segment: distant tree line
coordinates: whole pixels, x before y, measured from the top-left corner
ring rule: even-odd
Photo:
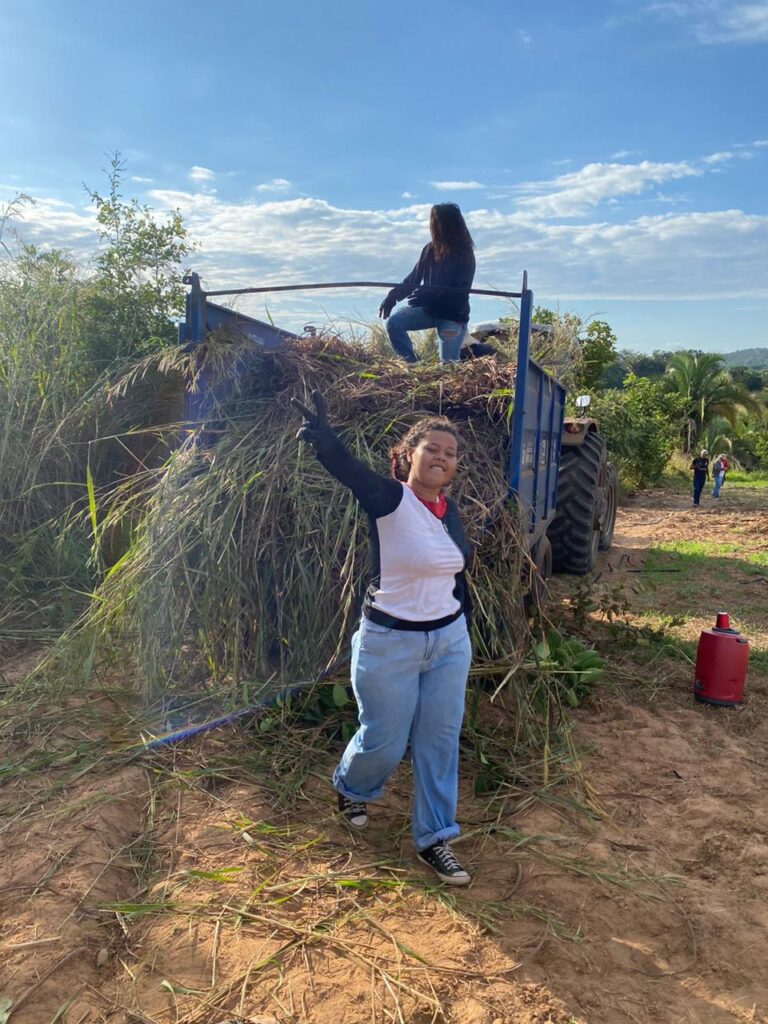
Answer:
[[[702,448],[714,453],[726,452],[745,470],[768,470],[768,439],[765,428],[768,411],[768,367],[727,365],[725,355],[694,350],[670,352],[657,350],[650,354],[617,349],[617,337],[608,323],[598,320],[587,322],[571,314],[562,315],[540,306],[534,313],[534,321],[568,328],[580,342],[575,368],[565,374],[571,397],[584,390],[593,396],[591,411],[599,420],[601,431],[606,437],[625,484],[641,487],[659,482],[674,451],[688,455]],[[745,350],[755,362],[761,349]]]

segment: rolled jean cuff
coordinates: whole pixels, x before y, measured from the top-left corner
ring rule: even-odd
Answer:
[[[335,771],[332,778],[332,783],[335,790],[343,796],[350,800],[366,803],[380,799],[383,792],[383,787],[379,787],[368,794],[362,794],[348,789]]]
[[[457,825],[453,825],[421,837],[414,842],[417,853],[439,842],[448,841],[454,839],[460,835],[460,827]]]

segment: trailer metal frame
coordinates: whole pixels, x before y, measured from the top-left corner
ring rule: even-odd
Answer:
[[[529,549],[532,553],[543,539],[556,511],[558,477],[565,405],[565,388],[530,356],[533,295],[524,271],[520,292],[480,289],[471,289],[470,294],[519,300],[519,337],[511,437],[507,465],[508,493],[518,501],[528,533]],[[203,290],[198,273],[189,273],[183,281],[191,287],[186,297],[185,320],[179,325],[179,341],[193,351],[216,327],[227,326],[251,338],[269,350],[279,348],[286,340],[297,339],[298,335],[211,301],[218,297],[315,290],[395,287],[392,282],[358,281],[263,285],[247,288]],[[230,382],[216,384],[206,380],[203,372],[197,391],[185,395],[185,416],[188,422],[202,424],[209,416],[216,404],[225,398]]]

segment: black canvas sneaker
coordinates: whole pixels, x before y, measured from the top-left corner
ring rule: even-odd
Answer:
[[[441,841],[427,848],[417,852],[418,859],[434,870],[440,880],[448,884],[460,886],[470,884],[471,876],[459,863],[450,848],[445,842]]]
[[[338,793],[338,808],[341,815],[348,824],[356,829],[362,829],[366,827],[368,823],[368,819],[367,806],[364,802],[354,801]]]

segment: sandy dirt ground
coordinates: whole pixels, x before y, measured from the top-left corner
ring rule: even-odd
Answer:
[[[111,755],[126,736],[122,711],[108,691],[86,707],[69,697],[59,708],[20,709],[3,723],[0,783],[0,1023],[22,1024],[121,1022],[405,1024],[725,1024],[768,1021],[768,674],[768,585],[760,561],[768,541],[767,492],[743,491],[694,511],[669,491],[632,496],[621,509],[614,547],[603,557],[582,632],[608,659],[607,681],[573,715],[591,813],[580,813],[568,792],[552,787],[491,803],[475,795],[466,771],[462,779],[460,857],[475,877],[470,888],[458,893],[435,884],[413,859],[408,838],[409,769],[403,765],[364,835],[350,835],[335,819],[326,781],[333,752],[311,757],[286,801],[285,764],[253,760],[258,735],[237,728],[218,732],[171,752],[136,759]],[[756,649],[744,707],[718,710],[692,702],[692,667],[684,652],[724,603]],[[552,586],[553,601],[567,618],[576,615],[578,581],[559,579]],[[682,543],[719,545],[709,556],[664,549]],[[4,668],[6,687],[30,666],[24,660]],[[653,565],[681,571],[643,573],[655,548]]]

